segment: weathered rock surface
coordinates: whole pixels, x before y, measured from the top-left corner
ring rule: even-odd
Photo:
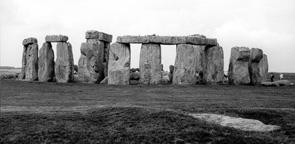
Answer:
[[[183,85],[187,85],[196,84],[198,80],[197,76],[196,74],[203,70],[201,66],[202,57],[200,57],[203,47],[203,46],[187,44],[178,44],[176,48],[177,53],[176,54],[176,58],[174,68],[172,84]]]
[[[36,38],[31,37],[31,38],[24,39],[22,43],[24,46],[28,46],[27,45],[36,43],[37,45],[38,42]]]
[[[223,80],[224,74],[224,57],[223,48],[219,46],[214,46],[212,47],[206,47],[205,50],[205,54],[204,59],[205,57],[204,74],[204,79],[207,84],[221,84]]]
[[[109,43],[112,42],[112,35],[101,32],[94,30],[90,30],[86,32],[85,38],[88,39],[97,39],[102,41],[109,42]]]
[[[82,43],[81,46],[81,55],[78,64],[78,73],[79,81],[83,82],[92,83],[99,83],[104,77],[104,68],[103,64],[104,50],[104,43],[100,41],[95,42],[97,43]]]
[[[205,38],[197,36],[156,36],[150,35],[152,36],[118,36],[117,38],[117,42],[124,43],[154,43],[168,45],[186,44],[201,45],[210,45],[215,46],[213,45],[218,45],[217,40],[218,39],[213,39]]]
[[[140,83],[145,84],[157,84],[161,83],[161,46],[158,44],[142,44],[140,54],[140,61],[139,65],[140,71]]]
[[[272,125],[266,125],[260,121],[258,120],[251,119],[239,118],[221,115],[215,114],[201,113],[199,114],[190,114],[192,117],[200,119],[211,123],[218,124],[222,126],[232,127],[233,128],[245,131],[251,131],[264,132],[268,132],[280,129],[280,126]]]
[[[267,81],[268,69],[268,59],[266,54],[263,54],[263,58],[261,60],[258,65],[260,73],[261,79],[262,83],[263,82]]]
[[[127,85],[129,84],[130,74],[130,44],[114,43],[110,46],[109,56],[108,71],[108,84],[121,85]]]
[[[50,42],[45,42],[39,52],[38,69],[38,80],[42,82],[48,82],[53,80],[54,76],[54,52],[52,48],[52,46]]]
[[[48,42],[67,42],[68,40],[68,36],[60,35],[49,35],[45,37],[45,41]]]
[[[249,67],[250,81],[251,85],[261,85],[261,81],[262,81],[260,73],[259,63],[263,57],[263,51],[261,49],[257,48],[252,48],[250,51]]]
[[[72,48],[71,44],[69,43],[58,42],[57,45],[57,57],[55,65],[55,73],[56,81],[60,83],[65,83],[74,81],[74,66]]]
[[[38,44],[36,43],[32,43],[34,44],[31,44],[24,46],[22,61],[22,70],[20,74],[20,79],[31,81],[39,80],[38,79]]]
[[[228,75],[229,83],[231,84],[238,85],[249,84],[250,82],[250,78],[249,69],[248,65],[250,57],[250,49],[246,47],[233,47],[231,50],[230,62],[229,63]]]

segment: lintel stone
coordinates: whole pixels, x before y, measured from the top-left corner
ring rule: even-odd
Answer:
[[[112,35],[101,32],[94,30],[90,30],[86,32],[85,38],[88,39],[96,39],[107,42],[112,42]]]
[[[30,37],[31,38],[24,39],[22,43],[24,46],[35,43],[37,44],[38,42],[36,38]]]
[[[67,42],[68,40],[68,36],[62,35],[48,35],[45,37],[45,41],[48,42]]]
[[[163,36],[150,35],[146,36],[118,36],[117,38],[117,42],[120,43],[154,43],[166,45],[171,45],[184,44],[203,45],[211,45],[213,46],[218,45],[217,40],[217,39],[206,38],[197,36]]]

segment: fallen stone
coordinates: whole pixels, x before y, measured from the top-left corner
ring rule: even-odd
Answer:
[[[140,62],[139,66],[140,70],[140,83],[143,84],[157,84],[161,83],[161,46],[158,44],[142,44],[140,54]]]
[[[280,86],[279,83],[275,82],[266,82],[264,81],[260,84],[263,86]]]
[[[237,129],[244,131],[248,131],[265,132],[269,132],[274,131],[280,129],[280,126],[272,125],[266,125],[260,121],[258,120],[251,119],[239,118],[221,115],[215,114],[202,113],[198,114],[190,114],[192,117],[205,121],[223,126],[231,127]]]
[[[278,80],[274,82],[278,84],[281,86],[294,86],[294,83],[290,83],[292,82],[288,80]]]
[[[30,81],[34,81],[38,80],[38,44],[36,43],[32,43],[34,44],[31,44],[24,46],[22,62],[22,70],[20,74],[20,79]]]
[[[104,68],[103,64],[104,48],[104,44],[102,41],[98,41],[95,43],[82,43],[81,46],[81,55],[78,64],[78,77],[80,82],[93,83],[99,83],[104,77]]]
[[[52,46],[50,42],[45,42],[41,48],[39,52],[38,69],[38,80],[42,82],[46,82],[53,81],[54,75],[54,52],[52,48]]]
[[[213,45],[218,45],[217,40],[218,39],[212,39],[200,37],[192,36],[155,36],[151,35],[149,36],[118,36],[117,38],[117,42],[122,43],[154,43],[168,45],[186,44],[201,45],[210,45],[215,46]]]
[[[263,82],[267,81],[268,69],[268,59],[266,54],[263,54],[263,58],[261,60],[258,65],[261,78],[262,83]]]
[[[261,81],[262,81],[260,73],[259,63],[263,57],[263,51],[261,49],[257,48],[252,48],[250,51],[249,67],[250,81],[251,85],[261,85]]]
[[[36,38],[30,37],[31,38],[24,39],[22,43],[24,46],[28,46],[27,45],[36,43],[37,45],[38,42]]]
[[[68,36],[60,35],[49,35],[45,37],[45,41],[48,42],[67,42],[68,40]]]
[[[109,43],[112,42],[112,35],[101,32],[94,30],[90,30],[86,32],[85,38],[88,39],[97,39],[102,41],[109,42]]]
[[[222,84],[224,76],[224,57],[223,48],[219,46],[215,46],[211,47],[206,47],[205,50],[205,54],[204,59],[205,57],[204,74],[204,79],[207,84]]]
[[[202,52],[203,46],[187,44],[180,44],[176,46],[176,52],[177,50],[174,68],[172,84],[183,85],[193,85],[197,83],[198,79],[198,78],[196,74],[203,69],[200,67],[201,63],[202,57],[200,57],[200,53]]]
[[[246,47],[233,47],[231,50],[230,62],[229,63],[228,75],[229,83],[231,84],[238,85],[242,85],[249,84],[250,82],[249,66],[250,53],[250,49]]]
[[[56,81],[60,83],[64,83],[73,82],[74,80],[74,65],[73,58],[72,47],[70,43],[57,42],[57,57],[55,65],[55,73]]]
[[[108,84],[121,85],[129,85],[130,75],[130,44],[114,43],[110,46],[109,56],[108,71]]]

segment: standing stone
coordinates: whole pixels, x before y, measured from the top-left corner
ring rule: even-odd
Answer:
[[[130,74],[130,44],[117,43],[113,43],[110,47],[109,53],[108,72],[108,84],[123,85],[127,85],[129,84]]]
[[[110,43],[106,42],[105,41],[104,54],[103,64],[104,68],[104,77],[107,77],[108,75],[108,67],[109,55]]]
[[[20,75],[20,79],[28,80],[29,81],[33,81],[38,80],[38,48],[37,39],[35,38],[28,38],[23,41],[24,49],[23,48],[22,66],[22,70]]]
[[[96,41],[96,42],[89,43],[89,42],[81,44],[81,55],[78,64],[78,73],[79,81],[83,82],[92,83],[98,83],[104,78],[103,73],[104,68],[103,67],[104,46],[104,43],[100,41]]]
[[[249,67],[250,79],[251,85],[261,85],[261,79],[262,81],[260,73],[259,63],[263,57],[263,51],[261,49],[257,48],[252,48],[250,51]]]
[[[139,65],[140,71],[140,83],[145,84],[157,84],[161,83],[161,46],[158,44],[142,44],[141,48],[140,57],[140,61]]]
[[[54,76],[54,52],[52,48],[52,46],[50,42],[45,42],[39,52],[38,69],[38,77],[39,81],[44,82],[48,82],[53,80]]]
[[[57,45],[57,57],[55,65],[55,74],[56,80],[57,82],[62,83],[73,82],[74,80],[74,66],[73,57],[72,48],[71,44],[67,42],[68,43],[62,42],[58,42]]]
[[[250,82],[250,77],[248,65],[250,57],[250,49],[246,47],[233,47],[231,50],[230,62],[229,63],[228,75],[229,83],[231,84],[238,85],[249,84]]]
[[[196,84],[198,82],[198,78],[196,74],[202,71],[202,65],[201,67],[202,61],[201,52],[203,48],[204,47],[199,45],[183,44],[179,44],[176,48],[177,53],[174,67],[173,78],[173,84],[184,85],[192,84]]]
[[[204,78],[206,83],[209,84],[221,84],[223,80],[224,74],[224,55],[222,47],[218,46],[214,46],[212,47],[206,47],[205,50],[205,60],[204,73],[205,71]]]
[[[267,81],[268,69],[268,59],[266,54],[263,54],[263,58],[261,60],[258,65],[260,70],[261,81],[263,82]]]

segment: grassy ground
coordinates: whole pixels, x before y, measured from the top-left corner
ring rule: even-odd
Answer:
[[[1,116],[0,120],[1,128],[0,133],[1,143],[98,143],[280,143],[290,143],[295,142],[295,87],[262,87],[222,85],[214,86],[199,85],[189,86],[161,85],[154,86],[134,85],[123,86],[107,85],[102,84],[98,85],[91,84],[71,83],[67,84],[32,82],[9,80],[1,80]],[[198,112],[214,113],[240,117],[257,119],[267,124],[279,125],[283,128],[277,131],[268,133],[246,132],[203,122],[186,115],[186,113],[200,113]]]

